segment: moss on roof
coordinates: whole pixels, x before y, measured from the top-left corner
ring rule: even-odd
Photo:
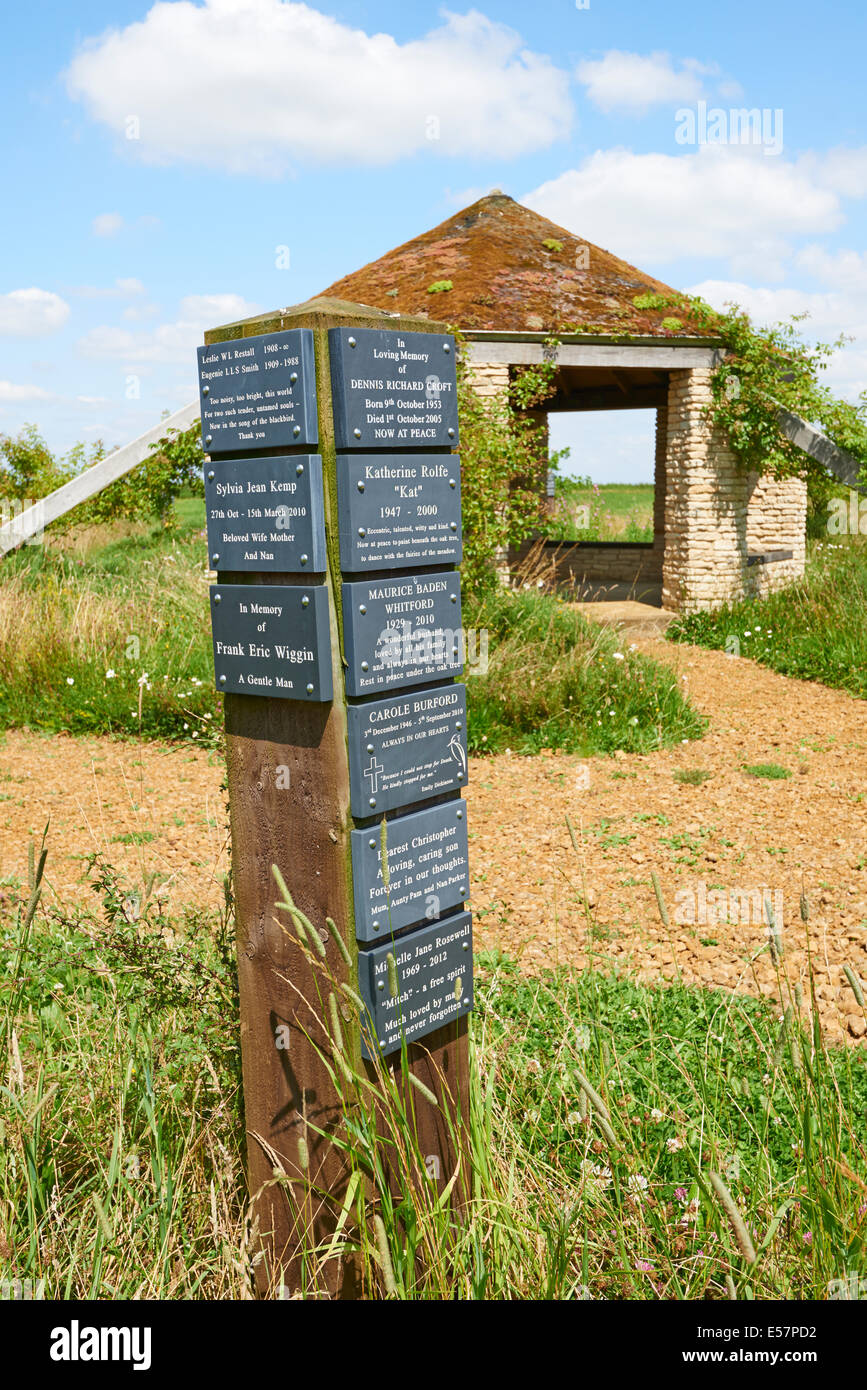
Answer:
[[[675,329],[670,307],[654,303],[657,296],[666,299],[677,292],[605,250],[585,241],[496,190],[432,229],[332,284],[322,293],[395,312],[426,315],[469,329],[505,332],[585,332],[671,337],[696,336],[683,312]]]

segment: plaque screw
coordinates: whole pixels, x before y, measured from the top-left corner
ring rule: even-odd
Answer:
[[[355,428],[353,432],[355,438],[361,438],[361,431],[359,428]]]
[[[456,603],[457,601],[457,596],[453,594],[449,596],[452,603]]]
[[[367,610],[367,606],[363,604],[359,606],[359,610],[362,615],[366,614]]]
[[[214,563],[218,562],[220,557],[219,553],[215,553],[212,555],[212,559]]]
[[[442,346],[445,353],[450,353],[450,343],[444,342]]]
[[[450,529],[454,532],[458,531],[457,530],[457,523],[453,521],[453,522],[450,523]]]
[[[308,694],[312,695],[314,691],[314,687],[312,683],[307,683],[306,690]]]
[[[366,538],[366,528],[358,528],[358,534],[360,538]]]
[[[296,436],[300,434],[301,430],[300,424],[293,427],[293,434]]]
[[[361,669],[366,672],[369,668],[369,664],[365,661],[361,663]]]
[[[365,491],[365,485],[363,481],[359,480],[357,483],[357,489],[360,493]]]
[[[461,730],[462,728],[462,724],[461,722],[457,722],[455,726],[457,730]]]
[[[304,469],[302,464],[298,464],[296,468],[296,476],[302,476]]]
[[[209,395],[210,389],[208,385],[204,385],[202,389],[202,394],[205,396]]]
[[[448,431],[447,431],[449,438],[453,438],[455,433],[454,428],[450,427],[449,427]]]
[[[301,565],[306,565],[308,561],[308,555],[304,554],[300,556],[300,561]]]
[[[467,942],[463,942],[462,948],[465,952],[469,950],[469,945]]]
[[[378,990],[383,991],[385,986],[383,981],[379,981],[377,985]]]
[[[221,675],[219,678],[219,682],[221,685],[226,683],[226,679],[227,679],[225,675]]]
[[[305,607],[309,606],[309,596],[304,595],[301,600],[301,606]]]
[[[456,813],[456,816],[459,820],[463,818],[463,811],[459,808]]]
[[[212,441],[213,436],[212,435],[208,435],[205,439],[205,444],[210,444]]]
[[[374,752],[374,747],[371,743],[366,746],[366,750],[369,754]]]
[[[356,339],[352,336],[350,336],[347,341],[349,346],[354,348],[356,345]]]
[[[298,381],[298,376],[297,372],[293,372],[290,376],[290,384],[294,384]]]
[[[376,798],[372,796],[369,800],[369,804],[372,808],[375,807],[376,803]]]
[[[449,480],[449,485],[451,489],[455,489],[456,487],[456,482],[453,478]]]
[[[373,922],[372,927],[374,931],[378,931],[380,926],[381,925],[377,922]]]
[[[213,481],[215,477],[215,474],[213,470],[210,470],[207,476],[209,481]]]
[[[369,841],[369,847],[375,849],[377,844],[375,839],[371,838]]]
[[[214,602],[217,604],[221,603],[222,599],[221,600],[221,595],[218,593],[214,595]]]

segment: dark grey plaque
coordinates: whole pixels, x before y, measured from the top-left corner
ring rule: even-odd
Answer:
[[[311,329],[297,329],[226,341],[198,348],[198,361],[202,435],[205,453],[213,454],[294,444],[316,447],[318,440],[313,335]]]
[[[216,585],[210,591],[216,680],[217,688],[227,692],[318,702],[331,701],[333,694],[327,588],[323,585],[298,586],[282,585]]]
[[[336,445],[338,449],[367,448],[401,449],[457,447],[458,425],[454,338],[444,334],[402,332],[398,330],[331,328],[329,338]]]
[[[389,880],[387,889],[383,878],[381,826],[351,831],[351,843],[356,935],[360,941],[376,941],[421,922],[438,920],[442,913],[463,903],[469,895],[468,843],[466,810],[461,799],[386,821],[386,850]]]
[[[343,600],[346,691],[353,697],[417,684],[443,677],[459,675],[463,668],[464,646],[461,619],[460,577],[454,570],[418,575],[391,575],[384,579],[343,584]]]
[[[360,991],[371,1017],[363,1031],[362,1052],[367,1059],[371,1054],[364,1036],[372,1031],[381,1055],[386,1055],[400,1048],[403,1037],[409,1043],[468,1014],[473,1006],[472,922],[470,912],[460,912],[435,924],[419,928],[390,943],[359,952],[359,977]],[[394,958],[397,992],[393,997],[387,957],[391,954]]]
[[[321,456],[316,454],[249,459],[213,459],[204,469],[208,543],[211,568],[226,571],[324,572],[327,567]]]
[[[351,813],[354,817],[364,818],[462,787],[467,781],[466,724],[466,690],[462,684],[450,684],[347,707]]]
[[[458,455],[338,455],[337,476],[341,568],[349,574],[376,568],[392,568],[436,564],[459,564],[462,557],[460,467]]]

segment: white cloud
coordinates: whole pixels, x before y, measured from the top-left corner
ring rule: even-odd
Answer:
[[[831,389],[847,397],[854,398],[867,388],[867,258],[858,257],[861,283],[843,285],[843,279],[837,281],[838,287],[824,291],[810,291],[790,286],[770,288],[737,281],[707,280],[689,287],[688,292],[702,297],[715,308],[722,309],[728,303],[737,304],[748,312],[756,325],[765,326],[788,320],[794,315],[806,314],[807,318],[798,325],[798,332],[807,343],[836,341],[841,334],[852,339],[852,343],[833,355],[823,379]],[[833,266],[845,276],[845,268],[858,253],[844,252],[838,257],[828,257],[824,267],[834,275]],[[820,264],[824,253],[817,247],[812,249],[814,264]]]
[[[258,306],[235,294],[189,295],[180,301],[178,319],[155,326],[151,331],[137,333],[117,326],[101,325],[93,328],[78,341],[78,351],[85,357],[120,361],[127,364],[182,363],[189,365],[197,346],[201,345],[203,330],[251,316],[257,312]]]
[[[0,334],[24,337],[36,337],[57,331],[66,321],[70,312],[70,306],[57,294],[36,288],[27,288],[0,294]]]
[[[19,402],[33,400],[46,400],[51,398],[51,393],[35,385],[14,383],[4,380],[0,380],[0,401],[13,402]]]
[[[683,61],[679,69],[675,69],[670,53],[658,52],[646,55],[610,49],[601,59],[581,61],[576,70],[578,81],[586,87],[588,99],[603,112],[609,113],[617,109],[640,113],[647,111],[651,106],[699,100],[704,90],[702,76],[716,69],[690,59]]]
[[[117,234],[125,224],[123,219],[118,213],[105,213],[94,218],[91,225],[92,233],[99,237],[109,237]]]
[[[157,3],[141,21],[86,42],[66,73],[69,93],[84,102],[92,116],[122,137],[130,112],[138,118],[140,139],[123,142],[128,152],[156,164],[187,161],[240,173],[278,175],[291,165],[304,161],[383,164],[427,149],[436,154],[514,156],[545,147],[568,132],[572,114],[567,75],[543,55],[529,52],[516,32],[473,9],[464,15],[445,13],[443,25],[418,39],[399,44],[389,33],[368,34],[293,0],[205,0],[205,4]]]
[[[80,285],[69,288],[67,292],[83,299],[116,298],[130,298],[139,296],[145,293],[145,288],[141,281],[133,277],[117,278],[112,286],[100,286]]]
[[[764,158],[759,149],[747,146],[705,145],[686,155],[638,154],[623,148],[595,152],[576,169],[569,170],[521,198],[524,203],[576,233],[643,268],[690,259],[725,257],[743,273],[759,259],[764,277],[779,277],[791,240],[834,231],[844,219],[838,190],[826,179],[820,184],[812,162]]]

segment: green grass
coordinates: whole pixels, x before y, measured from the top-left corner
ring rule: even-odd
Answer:
[[[792,775],[791,771],[776,763],[771,762],[752,765],[743,765],[743,771],[753,777],[771,780],[781,780],[790,778]]]
[[[497,589],[478,602],[465,604],[465,626],[488,632],[489,666],[486,674],[470,672],[467,677],[469,742],[472,751],[533,753],[547,747],[584,754],[622,749],[641,753],[702,735],[707,724],[682,695],[672,670],[626,648],[621,652],[615,632],[587,621],[579,611],[557,599],[534,592]]]
[[[666,636],[671,640],[696,644],[750,658],[788,676],[812,680],[867,698],[867,538],[853,537],[835,542],[822,542],[811,546],[805,579],[764,599],[752,599],[726,605],[712,613],[697,613],[677,618],[667,627]]]
[[[706,770],[697,768],[690,768],[688,769],[679,769],[674,772],[674,781],[680,784],[694,786],[699,786],[712,777],[712,773]]]
[[[0,727],[138,736],[217,745],[222,737],[222,700],[214,685],[202,501],[184,498],[176,504],[176,528],[117,528],[17,552],[0,571]],[[474,751],[534,752],[546,746],[584,753],[622,748],[643,751],[702,734],[704,723],[682,696],[670,671],[634,653],[616,658],[616,639],[553,598],[534,592],[515,594],[499,591],[482,602],[465,602],[464,626],[488,631],[489,672],[474,675],[476,648],[469,644],[468,688],[470,745]]]
[[[867,1161],[862,1121],[867,1103],[867,1066],[863,1049],[828,1050],[810,1023],[811,991],[792,997],[785,1014],[765,1000],[681,986],[640,987],[599,954],[596,969],[549,971],[526,978],[506,956],[480,956],[472,1034],[469,1131],[475,1177],[468,1205],[456,1221],[428,1183],[385,1192],[382,1144],[412,1158],[405,1171],[420,1170],[399,1097],[381,1076],[365,1091],[349,1062],[343,1088],[347,1122],[339,1138],[356,1180],[337,1249],[360,1254],[367,1293],[405,1299],[824,1299],[831,1280],[864,1277],[867,1267]],[[9,888],[0,896],[0,1024],[5,1082],[0,1094],[0,1278],[44,1280],[46,1298],[244,1298],[253,1292],[253,1254],[243,1173],[244,1141],[231,911],[166,919],[153,883],[133,887],[98,856],[90,862],[94,906],[74,914],[38,904],[37,893]],[[732,1195],[737,1223],[726,1212],[718,1182]]]
[[[619,540],[627,542],[653,541],[653,484],[594,484],[586,479],[564,477],[557,479],[557,495],[560,501],[560,524],[557,529],[565,540]],[[589,509],[582,515],[579,508]]]

